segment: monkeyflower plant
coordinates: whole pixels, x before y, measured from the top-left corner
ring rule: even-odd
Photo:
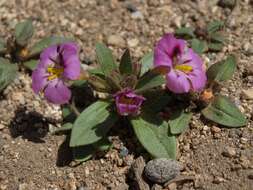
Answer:
[[[21,70],[29,73],[35,68],[38,63],[39,56],[43,49],[54,44],[70,41],[72,40],[62,37],[57,37],[55,36],[42,38],[42,39],[35,43],[31,43],[31,39],[34,33],[34,29],[33,26],[32,21],[33,20],[29,19],[18,23],[15,26],[14,31],[9,37],[5,39],[0,37],[0,91],[4,90],[15,78],[19,70]]]
[[[115,60],[110,49],[99,42],[96,46],[96,51],[99,68],[84,70],[78,58],[78,46],[74,43],[61,43],[48,47],[41,53],[39,62],[32,75],[33,82],[32,86],[35,93],[43,94],[49,102],[62,105],[65,124],[55,132],[71,130],[69,146],[72,147],[74,159],[80,161],[84,161],[91,158],[98,151],[104,151],[111,147],[108,138],[109,131],[114,127],[121,131],[119,124],[128,122],[127,126],[131,126],[138,140],[152,157],[176,159],[176,137],[185,131],[191,119],[192,114],[200,110],[204,117],[225,127],[238,127],[246,125],[246,119],[236,106],[227,97],[219,95],[217,89],[218,84],[230,78],[236,67],[235,56],[228,56],[226,60],[212,65],[207,70],[199,54],[189,47],[186,41],[175,37],[171,34],[166,34],[155,45],[154,52],[149,53],[137,62],[133,62],[128,48],[123,54],[118,64]],[[84,96],[80,95],[87,88],[91,90],[94,97],[91,103],[82,107],[80,105],[85,101]],[[74,93],[76,86],[80,89],[79,93]],[[68,120],[70,115],[75,115]],[[79,99],[78,105],[75,103]],[[86,73],[85,77],[81,76]]]

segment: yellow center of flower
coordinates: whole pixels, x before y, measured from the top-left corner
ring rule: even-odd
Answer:
[[[52,80],[57,79],[55,78],[60,78],[63,72],[64,72],[64,68],[59,68],[49,67],[48,66],[47,71],[50,75],[47,77],[49,81]]]
[[[187,74],[188,73],[189,73],[193,70],[192,66],[188,65],[179,65],[181,64],[177,65],[174,67],[174,69],[179,70]]]

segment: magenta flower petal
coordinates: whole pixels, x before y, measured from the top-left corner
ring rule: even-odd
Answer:
[[[38,66],[46,67],[47,66],[53,64],[53,61],[51,60],[56,60],[59,54],[58,53],[58,46],[56,45],[52,45],[54,46],[51,46],[47,48],[44,50],[43,51],[40,55],[40,61]]]
[[[47,87],[45,89],[44,93],[47,100],[52,103],[57,104],[63,104],[68,103],[71,97],[71,92],[68,88],[68,87],[64,85],[63,81],[59,80],[55,80],[55,81],[49,83]]]
[[[81,68],[79,59],[78,54],[78,46],[74,43],[62,43],[64,44],[54,45],[45,49],[40,56],[40,61],[37,67],[34,71],[32,75],[32,86],[35,93],[44,92],[45,98],[49,101],[56,104],[63,104],[68,102],[71,97],[71,92],[68,88],[65,83],[69,80],[74,80],[79,77]]]
[[[207,81],[207,77],[205,73],[201,71],[196,70],[195,72],[190,74],[187,76],[189,79],[191,83],[192,87],[193,90],[198,91],[202,90],[205,86]]]
[[[69,42],[65,43],[60,46],[60,50],[58,50],[64,54],[62,55],[69,57],[67,56],[76,55],[78,53],[79,49],[76,43],[72,42]]]
[[[157,44],[155,48],[154,57],[154,66],[162,69],[165,67],[169,68],[166,76],[168,89],[175,93],[186,93],[190,91],[190,90],[194,91],[198,91],[203,89],[206,83],[206,74],[203,68],[203,63],[201,59],[198,54],[191,49],[186,47],[186,42],[183,40],[175,38],[172,34],[166,34]]]
[[[173,64],[173,57],[175,53],[177,53],[181,54],[184,52],[185,44],[186,44],[184,40],[179,40],[175,38],[172,34],[167,34],[162,37],[162,38],[157,44],[155,48],[154,55],[154,65],[157,69],[157,67],[164,69],[166,69],[168,73]]]
[[[44,88],[47,84],[48,83],[47,78],[47,74],[45,70],[43,69],[38,68],[34,70],[32,74],[32,88],[36,94],[37,94],[44,89]]]
[[[143,102],[145,99],[144,97],[136,94],[134,92],[132,89],[125,89],[115,94],[114,96],[118,113],[123,116],[132,115],[137,115],[140,111],[141,106]]]
[[[65,65],[64,74],[63,72],[64,77],[65,77],[71,80],[75,80],[78,79],[79,76],[81,71],[81,64],[79,58],[75,55],[73,55],[65,59]]]
[[[78,47],[75,43],[71,42],[63,44],[60,48],[61,53],[62,52],[63,57],[63,61],[65,69],[64,68],[64,73],[63,75],[67,78],[71,80],[74,80],[78,78],[80,74],[81,68],[81,64],[78,56]]]
[[[167,69],[168,73],[169,71],[172,66],[172,61],[170,57],[163,51],[159,49],[157,49],[154,53],[154,60],[155,60],[154,64],[155,68],[162,68]]]
[[[163,52],[164,52],[170,57],[172,57],[176,54],[174,53],[178,53],[182,54],[184,51],[185,45],[186,47],[186,42],[184,40],[178,39],[175,38],[174,35],[170,34],[165,34],[162,38],[157,44],[155,49],[159,49]]]
[[[167,81],[167,85],[168,89],[175,93],[186,93],[190,91],[191,87],[190,81],[184,73],[178,72],[177,73],[173,70],[171,70],[166,76]]]

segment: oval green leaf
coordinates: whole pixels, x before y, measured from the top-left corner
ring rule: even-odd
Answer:
[[[26,46],[29,40],[32,36],[34,31],[33,30],[32,20],[28,19],[30,20],[23,21],[25,22],[18,23],[15,27],[15,38],[18,45],[22,46]]]
[[[133,73],[133,66],[131,60],[130,52],[129,49],[126,49],[124,53],[121,58],[119,69],[121,74],[125,74],[129,75]]]
[[[161,124],[158,124],[154,122],[151,122],[147,119],[141,118],[143,117],[139,117],[137,118],[131,119],[131,122],[135,133],[138,139],[142,145],[153,157],[158,158],[168,158],[175,159],[176,157],[176,140],[175,136],[169,136],[168,133],[168,124],[165,122],[161,122]],[[155,116],[150,117],[155,119]]]
[[[170,133],[176,135],[180,134],[186,130],[186,128],[187,128],[192,116],[192,113],[186,113],[182,111],[183,112],[179,112],[173,115],[171,119],[170,119],[168,123],[169,123]]]
[[[175,34],[180,37],[194,38],[195,37],[194,30],[192,27],[182,27],[178,29],[175,31]]]
[[[224,22],[216,20],[217,21],[210,22],[207,26],[207,30],[209,34],[213,33],[219,30],[224,26]]]
[[[25,67],[30,70],[32,71],[36,68],[39,61],[37,60],[28,60],[30,61],[23,62],[24,67]]]
[[[227,80],[231,78],[232,78],[234,71],[235,73],[236,65],[236,60],[234,56],[232,55],[231,55],[227,57],[227,59],[221,62],[214,64],[208,68],[207,72],[208,80],[211,81],[215,81],[219,82]]]
[[[117,65],[115,64],[114,59],[112,53],[112,51],[103,44],[101,43],[97,43],[96,46],[96,53],[98,61],[105,76],[110,76],[113,70],[117,69]]]
[[[12,64],[6,59],[0,57],[0,92],[6,87],[15,79],[17,74],[18,68],[16,64]]]
[[[153,68],[153,58],[154,60],[153,55],[155,53],[151,52],[149,53],[148,53],[145,55],[144,56],[140,61],[141,65],[141,70],[140,74],[141,76],[145,73]]]
[[[196,39],[192,39],[194,40],[191,40],[191,46],[194,51],[199,54],[205,53],[204,52],[208,49],[206,41]]]
[[[0,54],[2,54],[6,52],[7,50],[6,43],[4,39],[2,38],[0,38]]]
[[[153,88],[156,87],[163,85],[166,82],[164,76],[159,74],[159,73],[154,72],[154,70],[152,70],[148,72],[140,78],[136,86],[136,90],[135,91],[139,93]]]
[[[214,100],[209,106],[202,110],[202,114],[208,119],[213,121],[219,124],[229,127],[238,127],[245,126],[247,122],[247,121],[245,117],[236,106],[235,104],[230,101],[227,97],[223,96],[217,96]]]
[[[116,113],[110,111],[108,108],[111,104],[109,102],[101,101],[97,101],[85,109],[76,120],[74,123],[73,130],[72,128],[70,143],[70,147],[74,147],[79,146],[91,144],[105,137],[105,136],[110,129],[116,121],[117,121],[118,117]]]

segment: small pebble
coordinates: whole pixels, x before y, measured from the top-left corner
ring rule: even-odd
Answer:
[[[162,190],[163,189],[162,186],[158,185],[159,184],[154,184],[151,189],[152,190]]]
[[[221,128],[214,126],[213,127],[212,125],[211,130],[213,133],[217,133],[221,132]]]
[[[120,47],[124,47],[125,45],[125,41],[121,36],[117,35],[111,35],[109,36],[107,41],[109,45],[112,45]]]
[[[223,156],[228,157],[230,158],[235,156],[236,154],[236,150],[234,148],[230,147],[225,147],[225,150],[222,152]]]
[[[213,183],[218,184],[223,183],[221,182],[225,182],[225,179],[221,177],[215,177],[214,181],[213,182]]]
[[[6,126],[2,124],[0,124],[0,130],[4,129]]]
[[[252,100],[253,98],[253,88],[245,90],[242,90],[242,95],[245,99]]]
[[[168,189],[171,190],[177,190],[177,184],[176,183],[172,183],[168,185]]]
[[[124,146],[122,146],[120,152],[120,156],[122,157],[126,157],[127,156],[129,152],[128,149]]]
[[[144,173],[149,180],[155,183],[160,183],[158,184],[164,183],[176,177],[180,172],[180,166],[177,161],[169,159],[163,158],[158,158],[160,159],[155,159],[148,162],[144,170]]]
[[[143,19],[144,18],[143,14],[139,11],[135,11],[137,12],[133,12],[131,15],[132,18],[135,19]]]
[[[134,48],[132,47],[136,47],[139,43],[139,40],[136,38],[132,39],[129,39],[127,42],[128,46]]]

